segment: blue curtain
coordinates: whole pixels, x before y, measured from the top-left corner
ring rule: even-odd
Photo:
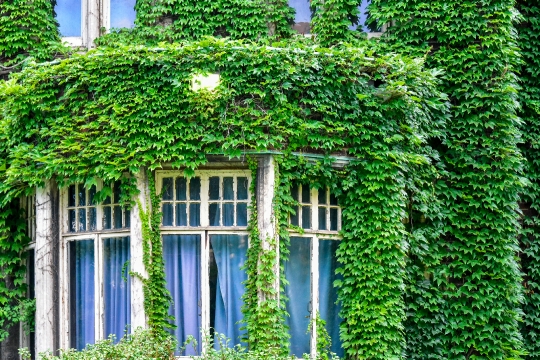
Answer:
[[[337,288],[332,284],[342,276],[336,274],[336,270],[339,266],[336,255],[336,252],[339,246],[339,241],[331,240],[319,240],[319,310],[321,318],[326,321],[326,328],[331,338],[332,343],[331,350],[342,358],[344,354],[339,336],[339,328],[341,321],[339,313],[341,307],[338,300]]]
[[[94,271],[95,267],[94,262],[94,240],[80,240],[71,242],[70,247],[71,303],[70,302],[71,314],[71,346],[77,350],[81,350],[85,348],[87,344],[94,344],[95,340],[95,296]]]
[[[215,323],[214,328],[217,333],[223,334],[231,340],[230,347],[240,343],[240,340],[245,332],[240,330],[243,315],[241,311],[242,304],[242,297],[245,291],[245,287],[243,282],[247,280],[247,274],[242,268],[244,265],[247,257],[248,241],[248,237],[244,235],[211,235],[210,238],[214,256],[217,267],[217,278],[215,304]]]
[[[201,343],[200,329],[201,327],[201,262],[201,243],[199,235],[163,235],[163,250],[167,287],[173,299],[173,303],[169,310],[169,314],[175,317],[177,327],[173,332],[179,343],[179,345],[183,345],[189,335],[195,336],[199,345],[197,351],[200,355]],[[177,353],[177,355],[197,355],[191,344],[183,354]]]
[[[107,337],[111,334],[115,334],[117,343],[122,338],[127,330],[127,325],[130,324],[131,306],[129,269],[130,249],[130,237],[123,237],[121,238],[108,238],[104,240],[104,286],[105,336]]]
[[[81,37],[81,15],[82,9],[81,0],[58,0],[55,7],[56,17],[59,24],[59,31],[61,36],[70,37]]]
[[[286,319],[286,323],[289,328],[290,340],[291,345],[290,350],[291,355],[301,358],[304,353],[310,354],[310,336],[307,332],[310,320],[311,296],[311,276],[310,272],[311,264],[310,258],[311,254],[310,244],[312,238],[296,237],[291,237],[289,249],[290,252],[289,259],[285,264],[285,276],[289,283],[285,288],[285,294],[288,298],[286,309],[290,316]]]

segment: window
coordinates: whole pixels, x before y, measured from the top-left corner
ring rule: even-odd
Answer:
[[[56,17],[59,24],[59,30],[63,40],[74,46],[88,46],[92,44],[95,38],[100,35],[101,28],[108,30],[111,28],[132,28],[134,24],[136,14],[134,9],[135,5],[135,0],[105,0],[101,2],[97,2],[86,0],[57,0],[55,8]]]
[[[95,201],[97,192],[103,188],[102,184],[86,188],[81,184],[75,184],[62,191],[62,205],[65,210],[61,215],[62,227],[63,268],[61,282],[61,290],[66,301],[62,302],[66,345],[79,350],[111,335],[115,336],[117,341],[128,331],[131,315],[131,280],[129,275],[130,247],[130,212],[119,205],[121,193],[120,183],[116,182],[110,186],[112,191],[102,205]]]
[[[285,294],[288,298],[287,309],[290,316],[287,320],[291,337],[291,355],[301,358],[303,354],[314,354],[317,346],[315,332],[307,333],[310,321],[314,320],[318,312],[322,320],[326,321],[326,328],[332,340],[331,350],[340,356],[344,355],[339,338],[339,326],[341,322],[339,315],[340,306],[337,302],[337,289],[332,285],[337,278],[336,271],[338,264],[336,254],[339,244],[338,230],[341,229],[341,211],[334,195],[327,189],[311,189],[306,185],[292,185],[291,190],[293,199],[299,203],[295,209],[296,213],[290,215],[291,224],[305,229],[303,233],[291,232],[289,247],[289,259],[285,264],[285,276],[288,282],[285,288]]]
[[[295,9],[295,23],[293,27],[299,34],[310,34],[310,26],[312,15],[312,11],[309,0],[289,0],[289,6]],[[363,0],[358,8],[359,12],[357,24],[351,24],[350,30],[354,30],[359,29],[369,35],[367,36],[378,36],[381,30],[377,29],[375,31],[366,25],[367,20],[369,16],[368,13],[367,8],[371,1],[372,0]]]
[[[189,348],[183,353],[177,355],[194,355],[201,352],[201,328],[222,334],[231,339],[231,346],[239,343],[244,332],[240,330],[243,315],[241,311],[242,299],[245,289],[243,283],[248,277],[242,268],[247,258],[248,240],[247,230],[251,175],[249,171],[203,171],[196,171],[194,178],[185,178],[181,172],[173,171],[165,171],[157,172],[157,191],[161,195],[163,216],[162,223],[163,249],[167,286],[174,300],[169,313],[175,317],[176,327],[174,334],[181,345],[189,335],[195,336],[199,345],[198,349]]]

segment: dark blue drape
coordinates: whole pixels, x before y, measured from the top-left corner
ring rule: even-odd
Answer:
[[[94,344],[95,340],[95,292],[94,275],[95,271],[94,254],[94,240],[81,240],[70,243],[71,249],[70,263],[71,271],[71,323],[72,332],[71,345],[78,350],[84,349],[87,344]]]
[[[331,240],[319,240],[319,310],[321,318],[326,321],[326,328],[331,338],[332,344],[331,351],[342,357],[344,356],[339,335],[339,328],[341,321],[339,313],[341,307],[338,300],[337,288],[332,284],[342,276],[336,274],[336,270],[339,266],[336,255],[337,250],[339,245],[339,241]]]
[[[175,317],[177,327],[173,332],[178,341],[179,345],[183,345],[189,335],[195,336],[199,345],[197,351],[200,355],[201,343],[200,329],[201,327],[201,255],[201,243],[199,235],[163,235],[163,254],[164,258],[167,287],[173,299],[173,303],[170,308],[169,313]],[[184,353],[176,355],[197,355],[190,344]]]
[[[289,328],[290,340],[291,345],[290,350],[291,355],[301,358],[304,353],[310,354],[310,336],[307,332],[310,320],[311,308],[311,276],[310,272],[311,266],[311,238],[297,237],[291,237],[289,249],[290,252],[289,259],[285,264],[285,276],[289,283],[285,288],[285,294],[288,298],[286,309],[290,316],[286,319],[286,323]]]
[[[121,238],[108,238],[104,240],[104,287],[105,335],[107,338],[110,334],[114,334],[117,342],[123,337],[131,320],[131,306],[129,269],[130,251],[130,237],[123,237]]]
[[[243,283],[247,278],[246,271],[241,269],[244,265],[247,257],[248,239],[247,235],[211,235],[210,239],[218,271],[216,290],[215,323],[214,329],[218,333],[223,334],[231,340],[231,346],[239,344],[241,339],[245,332],[240,330],[243,315],[241,311],[242,303],[242,297],[245,291],[245,287]]]

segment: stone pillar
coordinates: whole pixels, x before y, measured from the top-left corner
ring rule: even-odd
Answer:
[[[257,182],[257,206],[258,228],[262,245],[263,251],[270,251],[274,246],[277,254],[274,273],[279,275],[279,243],[277,225],[277,220],[275,216],[273,205],[273,201],[275,194],[276,180],[275,161],[273,155],[263,155],[258,159]],[[279,297],[279,276],[276,277],[273,287],[276,293]],[[259,302],[266,300],[264,292],[259,289]]]
[[[137,187],[140,192],[136,199],[136,203],[131,212],[131,236],[130,240],[131,260],[131,271],[139,274],[147,279],[147,273],[144,266],[143,259],[143,245],[142,222],[139,212],[139,202],[145,212],[150,204],[147,172],[146,168],[141,168],[138,174],[135,175]],[[147,328],[147,320],[144,309],[144,303],[143,282],[138,278],[132,275],[131,280],[131,325],[133,330],[139,327]]]
[[[58,298],[58,269],[59,235],[58,213],[59,195],[55,181],[47,181],[44,187],[36,189],[36,232],[35,255],[35,282],[36,304],[35,332],[36,340],[36,353],[57,350],[59,338],[59,324],[58,313],[59,309]]]

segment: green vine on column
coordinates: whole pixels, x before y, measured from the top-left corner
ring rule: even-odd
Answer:
[[[137,203],[142,224],[143,248],[143,261],[147,274],[147,278],[137,273],[131,273],[143,281],[144,302],[145,313],[148,319],[148,324],[157,334],[164,335],[168,334],[166,330],[174,328],[174,318],[168,314],[169,308],[172,301],[172,297],[166,287],[166,282],[163,255],[163,246],[160,228],[162,216],[160,209],[160,198],[156,192],[154,176],[155,172],[149,171],[147,172],[150,196],[150,205],[145,208],[139,200]]]

